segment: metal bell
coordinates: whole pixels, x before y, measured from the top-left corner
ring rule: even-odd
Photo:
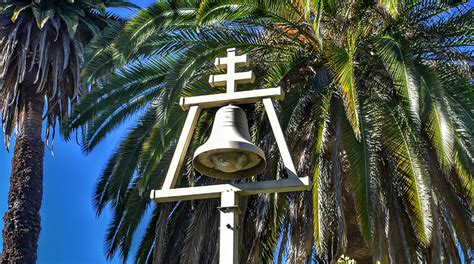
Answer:
[[[211,134],[207,142],[198,148],[195,152],[193,158],[193,165],[195,169],[203,174],[214,178],[225,179],[239,179],[253,176],[264,170],[266,163],[264,152],[251,141],[247,119],[245,113],[240,107],[229,105],[219,109],[216,114]]]

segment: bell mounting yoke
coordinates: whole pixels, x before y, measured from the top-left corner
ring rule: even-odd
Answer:
[[[212,75],[208,78],[211,86],[226,86],[226,93],[180,98],[180,105],[183,110],[188,111],[186,119],[161,190],[152,190],[150,195],[151,199],[157,202],[169,202],[189,200],[221,198],[220,215],[220,255],[219,260],[221,264],[234,263],[239,263],[238,254],[239,250],[238,243],[239,216],[238,203],[239,197],[264,193],[288,192],[310,190],[311,184],[309,177],[298,177],[275,110],[272,100],[283,100],[284,96],[281,87],[269,88],[244,91],[236,91],[236,85],[244,83],[253,83],[255,79],[252,71],[236,72],[237,67],[243,65],[249,65],[247,55],[236,56],[236,48],[227,49],[227,57],[216,58],[215,65],[220,68],[227,70],[226,74]],[[254,103],[262,101],[270,123],[282,159],[288,175],[288,179],[279,179],[258,182],[222,184],[192,187],[175,188],[198,118],[202,109],[223,106],[230,104],[236,105]]]

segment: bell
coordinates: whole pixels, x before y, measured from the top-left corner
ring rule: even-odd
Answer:
[[[245,113],[240,107],[229,105],[219,109],[216,114],[211,134],[207,142],[198,148],[195,152],[193,158],[193,165],[195,169],[203,174],[214,178],[225,179],[239,179],[253,176],[261,172],[265,168],[266,162],[264,152],[251,141],[247,119]]]

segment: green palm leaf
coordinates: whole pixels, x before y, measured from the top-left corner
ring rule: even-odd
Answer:
[[[353,59],[354,61],[354,55],[356,51],[357,33],[349,33],[347,39],[347,48],[345,49],[334,46],[330,47],[330,53],[329,58],[331,59],[330,63],[338,81],[341,91],[340,91],[343,96],[345,106],[348,119],[351,124],[354,134],[359,141],[361,136],[360,134],[359,117],[358,100],[357,89],[355,85],[354,70]]]
[[[436,150],[440,165],[446,171],[450,169],[452,164],[454,135],[453,127],[449,119],[442,110],[450,107],[445,103],[442,84],[440,82],[437,78],[435,72],[428,68],[421,68],[420,71],[422,75],[421,80],[421,88],[424,93],[426,93],[424,101],[425,105],[424,111],[426,115],[426,120],[422,123],[425,123],[427,128],[427,133],[428,133],[432,143]]]
[[[401,178],[398,184],[404,201],[410,216],[413,227],[419,240],[425,245],[429,243],[431,231],[431,219],[429,198],[430,196],[430,191],[427,180],[423,173],[423,166],[420,161],[417,150],[418,146],[413,134],[398,120],[392,115],[383,116],[386,120],[382,129],[384,137],[382,141],[383,146],[388,153],[393,157],[393,162]]]
[[[408,48],[404,46],[391,37],[385,36],[376,39],[376,44],[379,48],[379,53],[385,65],[390,72],[394,84],[401,97],[402,97],[407,108],[406,114],[413,126],[417,126],[420,121],[419,112],[420,114],[419,97],[419,86],[418,81],[415,76],[413,66],[408,53],[407,52]]]
[[[314,172],[312,180],[313,184],[313,192],[312,190],[313,198],[313,225],[315,240],[320,248],[321,246],[320,227],[320,221],[324,221],[319,216],[319,205],[320,201],[319,190],[319,182],[320,172],[321,174],[323,169],[321,166],[321,159],[320,155],[324,152],[325,143],[328,141],[327,128],[331,102],[333,95],[332,91],[330,90],[327,95],[324,96],[322,100],[319,114],[320,118],[316,128],[314,141],[315,149],[315,165]]]
[[[380,160],[376,157],[378,156],[379,142],[381,136],[380,119],[381,114],[378,108],[366,98],[362,98],[361,103],[361,117],[360,119],[361,135],[359,142],[348,129],[344,134],[344,148],[347,153],[347,157],[350,165],[350,181],[352,189],[354,193],[356,209],[359,225],[365,241],[369,246],[372,242],[374,225],[373,221],[374,217],[375,205],[377,199],[374,193],[375,189],[375,183],[378,171],[377,167]]]
[[[137,125],[131,130],[129,134],[115,152],[102,173],[97,184],[94,195],[94,204],[99,215],[107,203],[111,202],[114,208],[124,206],[123,204],[126,200],[125,194],[131,181],[138,163],[139,154],[143,143],[154,126],[156,118],[154,109],[150,107],[142,117]]]

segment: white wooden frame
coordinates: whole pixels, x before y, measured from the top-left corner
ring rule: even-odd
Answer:
[[[221,198],[220,249],[220,263],[238,263],[238,242],[239,214],[238,201],[240,196],[244,196],[265,193],[302,191],[312,189],[309,177],[298,178],[297,173],[275,110],[272,99],[282,100],[284,96],[280,87],[236,92],[237,83],[253,83],[255,78],[252,72],[235,72],[237,66],[243,64],[248,65],[247,55],[236,56],[236,49],[228,49],[226,58],[216,58],[215,66],[228,70],[226,74],[214,75],[210,76],[209,81],[212,86],[226,85],[227,93],[180,98],[180,105],[188,114],[168,170],[162,189],[151,191],[150,198],[158,202],[170,202],[188,200]],[[243,183],[236,183],[180,188],[175,188],[198,118],[202,109],[223,106],[231,103],[236,105],[241,104],[255,103],[259,101],[263,102],[279,150],[288,175],[288,179]]]

